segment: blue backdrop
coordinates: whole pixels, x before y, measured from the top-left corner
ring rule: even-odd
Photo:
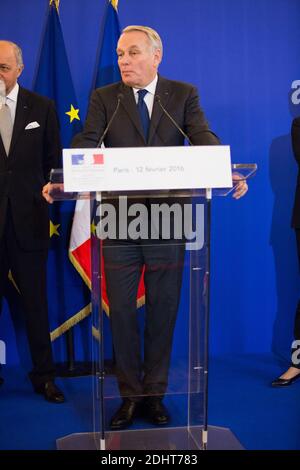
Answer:
[[[160,31],[164,44],[164,57],[160,69],[161,74],[174,79],[190,82],[198,86],[202,105],[212,128],[220,137],[224,144],[230,144],[233,162],[249,163],[256,162],[260,170],[251,182],[248,195],[238,202],[228,199],[214,200],[213,207],[212,273],[211,354],[282,351],[290,346],[294,314],[299,292],[299,282],[295,240],[290,224],[297,168],[292,155],[290,139],[290,126],[293,117],[300,113],[299,105],[293,105],[291,100],[292,82],[300,78],[299,46],[300,42],[300,0],[295,0],[129,0],[119,0],[119,16],[121,27],[131,24],[146,24]],[[106,0],[61,0],[60,17],[71,71],[80,109],[80,116],[84,118],[95,71],[97,54],[103,23]],[[37,66],[49,0],[1,0],[0,7],[1,23],[0,38],[16,41],[23,48],[25,68],[20,81],[23,86],[32,89]],[[11,363],[17,361],[14,332],[6,309],[0,320],[0,336],[7,344],[7,361]]]

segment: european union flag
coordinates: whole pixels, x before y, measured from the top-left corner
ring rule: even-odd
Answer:
[[[48,293],[49,315],[52,342],[74,325],[90,314],[90,295],[89,291],[71,264],[68,258],[68,247],[75,203],[67,201],[62,203],[55,202],[50,209],[50,231],[51,241],[48,265]],[[63,147],[69,147],[73,136],[81,130],[80,112],[78,107],[67,57],[58,11],[53,1],[50,2],[44,37],[42,44],[38,69],[34,87],[35,91],[54,100],[59,118]],[[56,341],[54,349],[56,360],[62,360],[64,348],[59,348],[60,344]]]
[[[74,88],[66,52],[63,35],[57,9],[52,1],[49,7],[48,16],[42,45],[37,73],[34,88],[36,92],[46,96],[54,100],[60,122],[62,143],[64,147],[69,147],[72,139],[75,134],[81,131],[82,127]]]

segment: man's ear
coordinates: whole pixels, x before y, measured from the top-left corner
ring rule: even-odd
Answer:
[[[24,69],[24,65],[20,66],[19,67],[18,77],[21,75]]]
[[[158,67],[162,59],[162,55],[161,50],[157,48],[154,53],[154,63],[156,67]]]

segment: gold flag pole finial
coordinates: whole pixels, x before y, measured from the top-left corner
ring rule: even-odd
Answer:
[[[59,6],[60,0],[50,0],[49,4],[50,6],[54,3],[56,7],[57,11],[59,11]]]
[[[117,12],[118,6],[118,0],[110,0],[112,5]]]

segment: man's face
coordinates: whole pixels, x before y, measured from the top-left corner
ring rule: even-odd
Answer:
[[[0,80],[4,81],[6,88],[6,94],[9,94],[14,87],[24,67],[18,65],[14,47],[11,44],[4,41],[0,41]]]
[[[141,31],[130,31],[121,35],[118,44],[117,48],[118,62],[121,74],[122,80],[125,84],[132,87],[141,88],[146,86],[155,78],[159,64],[161,60],[161,51],[158,49],[154,50],[146,34]]]

